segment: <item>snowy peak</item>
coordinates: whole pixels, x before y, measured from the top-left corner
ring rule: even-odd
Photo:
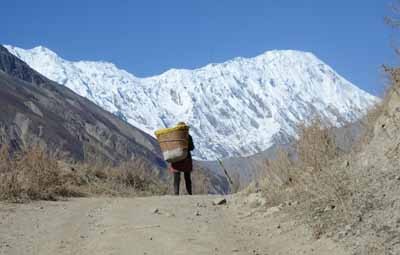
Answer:
[[[317,115],[338,126],[346,122],[356,120],[378,99],[356,87],[311,53],[289,50],[279,50],[269,51],[253,58],[237,58],[218,64],[211,64],[195,70],[184,70],[172,69],[160,75],[146,78],[139,78],[107,62],[68,61],[61,58],[51,51],[40,47],[29,50],[6,46],[11,52],[26,62],[34,69],[51,79],[68,87],[135,126],[151,134],[158,128],[170,126],[180,121],[189,122],[197,148],[195,154],[197,158],[210,160],[230,156],[245,156],[265,150],[274,144],[284,142],[296,135],[296,125]]]
[[[39,58],[47,61],[52,60],[56,60],[59,58],[57,54],[49,49],[42,46],[38,46],[29,50],[29,54],[27,54],[27,51],[13,46],[6,45],[3,47],[5,47],[14,55],[19,58],[24,57],[28,57],[28,55],[32,55],[30,57],[31,59],[35,58]]]

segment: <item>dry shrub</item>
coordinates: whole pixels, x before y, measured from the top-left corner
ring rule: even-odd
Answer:
[[[268,172],[267,176],[270,181],[279,185],[281,185],[288,184],[292,182],[291,171],[290,171],[293,166],[293,163],[288,152],[281,148],[280,147],[277,151],[276,155],[274,160],[267,161],[266,163],[269,167],[270,168],[274,170],[275,171]]]
[[[210,190],[210,178],[204,171],[200,171],[200,169],[196,169],[196,170],[192,172],[192,186],[193,194],[208,194]],[[183,190],[182,188],[181,186],[181,190]]]
[[[161,182],[159,176],[152,171],[150,166],[144,162],[140,160],[133,160],[123,164],[118,167],[112,169],[109,173],[107,181],[113,185],[115,190],[123,192],[128,190],[137,194],[144,195],[165,194],[167,190],[166,184]]]
[[[385,67],[386,72],[389,73],[390,77],[390,81],[392,85],[388,91],[387,95],[384,100],[383,105],[384,106],[386,111],[388,111],[384,113],[392,120],[392,124],[396,127],[394,128],[400,129],[400,116],[399,112],[400,112],[399,108],[395,102],[399,102],[400,98],[400,68],[389,68]]]
[[[269,205],[273,206],[281,203],[285,201],[292,200],[293,194],[290,190],[290,186],[293,181],[293,176],[292,176],[295,172],[292,160],[290,158],[288,152],[283,149],[278,149],[276,157],[272,160],[266,160],[265,165],[266,169],[263,180],[260,182],[264,194],[267,199]]]
[[[230,185],[230,193],[232,193],[233,194],[238,192],[242,187],[241,188],[240,174],[236,172],[231,174],[231,179],[232,183]]]
[[[0,146],[0,173],[8,172],[9,171],[11,166],[10,163],[10,156],[9,147],[4,145],[2,146]]]
[[[1,154],[0,187],[0,198],[2,199],[14,201],[22,201],[27,199],[38,200],[36,199],[53,200],[62,186],[58,165],[57,161],[51,158],[42,150],[38,147],[33,147],[23,152],[13,156],[9,154],[7,146],[3,146]]]
[[[6,200],[16,202],[22,202],[32,200],[54,200],[60,197],[72,197],[96,195],[128,196],[137,195],[165,194],[167,190],[166,186],[156,174],[151,170],[152,168],[148,163],[138,159],[127,162],[115,167],[102,163],[70,165],[62,161],[58,161],[39,147],[33,147],[25,151],[12,155],[10,154],[7,146],[0,147],[0,200]]]
[[[223,171],[226,178],[229,184],[229,189],[230,193],[237,193],[241,188],[240,175],[241,174],[237,173],[230,174],[225,165],[221,159],[217,159],[219,165]]]
[[[298,156],[301,163],[305,168],[310,167],[316,170],[321,170],[327,163],[338,155],[338,149],[335,142],[334,135],[331,127],[324,125],[320,119],[314,119],[309,125],[301,124],[299,128],[299,137],[297,141],[296,147]]]
[[[348,207],[344,197],[348,195],[348,178],[345,172],[341,171],[330,166],[337,158],[339,154],[339,149],[335,143],[333,129],[325,125],[317,118],[308,125],[300,125],[299,130],[299,137],[295,145],[296,150],[295,155],[291,156],[286,150],[278,150],[275,159],[266,162],[266,177],[263,181],[262,185],[266,198],[271,205],[276,205],[287,201],[302,200],[313,201],[310,205],[314,206],[320,201],[335,204],[339,211],[343,212],[345,219],[347,216]]]
[[[361,126],[362,130],[359,132],[362,132],[362,136],[353,144],[351,150],[354,152],[358,152],[362,150],[364,146],[370,142],[374,135],[374,127],[377,120],[382,114],[383,112],[383,104],[381,103],[377,103],[377,104],[370,108],[367,113],[361,120]]]
[[[112,166],[109,164],[100,164],[96,163],[75,165],[74,167],[76,174],[79,178],[75,180],[75,186],[80,186],[81,191],[89,195],[100,195],[123,196],[148,195],[159,195],[167,193],[167,187],[164,181],[157,174],[152,171],[152,167],[147,162],[137,159],[123,163],[118,166]]]
[[[0,149],[0,200],[5,200],[3,199],[9,200],[18,198],[18,195],[22,193],[22,188],[19,184],[19,175],[17,171],[14,171],[15,167],[14,163],[11,159],[8,146],[3,145]]]
[[[390,85],[386,87],[384,95],[383,100],[375,105],[369,109],[367,113],[361,120],[362,128],[363,128],[362,132],[363,134],[357,143],[354,144],[353,148],[353,152],[360,152],[372,139],[376,134],[374,133],[378,119],[382,116],[395,120],[397,117],[389,114],[388,109],[388,105],[394,94],[400,95],[400,69],[383,66],[384,71],[387,76],[387,83]],[[393,124],[397,125],[399,129],[400,125],[395,124],[399,122],[394,121]],[[400,53],[400,50],[397,51]]]
[[[332,167],[333,164],[341,163],[334,160],[338,158],[340,151],[336,144],[333,132],[333,128],[322,124],[320,120],[316,119],[308,126],[301,125],[300,134],[297,144],[298,161],[297,166],[298,169],[295,178],[297,192],[301,193],[317,202],[322,201],[328,203],[334,204],[337,209],[346,220],[350,217],[349,206],[346,199],[350,193],[350,187],[349,189],[350,180],[347,174],[338,167]]]

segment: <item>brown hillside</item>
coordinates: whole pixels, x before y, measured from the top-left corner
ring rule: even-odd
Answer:
[[[138,157],[150,162],[157,168],[163,166],[162,160],[159,156],[159,149],[155,140],[146,134],[124,122],[85,99],[77,95],[68,89],[51,81],[34,71],[23,62],[12,55],[5,48],[0,46],[0,144],[8,144],[14,149],[25,149],[30,146],[39,144],[54,154],[61,157],[81,161],[105,161],[116,163]]]

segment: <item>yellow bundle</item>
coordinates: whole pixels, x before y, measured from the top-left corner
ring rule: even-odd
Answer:
[[[163,128],[156,131],[155,132],[156,137],[158,138],[158,137],[172,132],[179,131],[183,131],[187,132],[189,130],[189,126],[180,124],[174,127],[168,128]]]

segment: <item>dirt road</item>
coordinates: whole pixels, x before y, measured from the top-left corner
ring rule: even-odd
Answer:
[[[331,241],[326,239],[314,240],[306,226],[297,223],[277,208],[267,209],[247,204],[243,198],[236,196],[227,198],[228,204],[217,206],[211,204],[217,198],[213,196],[183,196],[179,197],[166,196],[162,197],[132,198],[85,198],[62,202],[38,202],[27,204],[0,204],[0,254],[128,254],[168,255],[175,254],[270,254],[274,255],[283,254],[347,254]]]

